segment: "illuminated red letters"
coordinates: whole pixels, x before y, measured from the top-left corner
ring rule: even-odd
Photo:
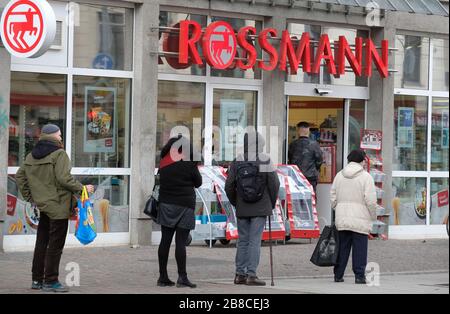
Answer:
[[[280,58],[279,69],[286,72],[287,63],[287,59],[289,59],[290,73],[296,75],[301,61],[303,68],[303,72],[307,73],[311,73],[311,55],[310,38],[309,33],[303,33],[300,41],[295,52],[294,49],[291,38],[289,33],[286,29],[283,33],[281,43]]]
[[[304,73],[319,73],[324,59],[329,73],[336,76],[345,74],[347,61],[356,76],[372,76],[374,63],[382,78],[388,77],[389,50],[388,41],[383,40],[381,44],[381,53],[371,39],[355,38],[354,50],[344,36],[340,36],[338,41],[334,43],[334,54],[328,35],[324,34],[320,37],[315,57],[311,55],[312,49],[309,33],[303,33],[300,40],[291,37],[287,30],[282,32],[279,53],[273,44],[278,34],[276,29],[268,28],[261,31],[258,35],[255,27],[248,26],[241,29],[236,32],[228,22],[218,21],[211,24],[202,32],[201,25],[194,21],[183,21],[179,23],[180,33],[178,42],[179,52],[178,63],[171,59],[168,63],[179,68],[184,68],[193,64],[203,65],[205,61],[212,67],[218,69],[230,69],[236,67],[242,70],[252,69],[256,66],[262,70],[271,71],[277,68],[282,71],[289,71],[289,75],[297,75],[300,64]],[[257,60],[257,49],[248,36],[256,38],[260,49],[265,53],[262,60]],[[205,60],[201,58],[197,46],[201,43]],[[171,45],[171,49],[166,45],[168,49],[173,50],[176,45]],[[363,50],[366,54],[363,59]]]

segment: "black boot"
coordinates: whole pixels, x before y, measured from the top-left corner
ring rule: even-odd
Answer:
[[[183,288],[187,287],[191,288],[195,288],[198,286],[195,284],[191,283],[187,276],[183,276],[178,278],[176,286],[179,288]]]
[[[174,282],[167,278],[163,279],[159,278],[157,282],[157,286],[162,287],[170,287],[175,286],[175,282]]]

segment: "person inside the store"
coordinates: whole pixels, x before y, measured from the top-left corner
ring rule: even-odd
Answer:
[[[291,143],[288,154],[289,160],[289,164],[293,165],[297,165],[313,187],[315,192],[317,187],[319,173],[323,160],[322,152],[319,143],[310,139],[310,126],[308,122],[301,122],[297,124],[298,134],[299,138]]]

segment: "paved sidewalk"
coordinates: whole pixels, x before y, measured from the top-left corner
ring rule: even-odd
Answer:
[[[273,247],[274,257],[275,287],[263,287],[233,286],[235,248],[233,244],[226,247],[219,244],[210,249],[200,243],[188,247],[188,272],[192,281],[197,283],[199,287],[195,289],[161,288],[155,286],[158,275],[157,246],[136,248],[120,247],[100,248],[66,249],[62,258],[60,279],[64,282],[67,277],[71,278],[71,269],[64,268],[76,262],[80,269],[80,287],[72,287],[71,294],[92,293],[96,294],[115,293],[239,294],[331,293],[449,293],[449,240],[408,241],[369,241],[369,261],[379,266],[381,275],[379,287],[358,286],[354,284],[350,263],[347,269],[346,282],[341,284],[333,283],[332,268],[319,268],[310,263],[309,259],[315,247],[315,242],[295,240],[285,245],[279,244]],[[29,290],[32,253],[0,253],[0,293],[42,293]],[[267,244],[262,248],[261,264],[259,270],[259,276],[267,280],[270,275],[269,258],[269,248]],[[176,264],[172,247],[169,264],[169,273],[172,279],[176,281]]]

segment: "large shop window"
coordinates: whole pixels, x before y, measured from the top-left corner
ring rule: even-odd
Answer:
[[[11,72],[11,96],[9,135],[8,166],[12,167],[21,166],[26,156],[32,149],[39,139],[42,126],[48,123],[52,123],[57,125],[61,128],[63,135],[63,139],[65,138],[66,110],[66,76],[62,75],[35,73]]]
[[[201,141],[201,138],[192,138],[202,134],[204,126],[203,122],[205,102],[205,84],[200,83],[165,81],[158,81],[158,101],[157,124],[156,153],[156,164],[159,165],[160,156],[161,150],[170,138],[173,132],[178,133],[181,131],[188,129],[192,140]],[[194,124],[197,129],[194,135]]]
[[[159,64],[158,68],[160,73],[184,74],[206,76],[206,66],[192,65],[181,66],[178,62],[178,55],[168,55],[159,58]],[[186,20],[190,20],[198,22],[203,28],[207,26],[207,16],[203,15],[190,14],[161,11],[159,17],[160,27],[179,28],[179,22]],[[179,32],[172,30],[161,30],[159,33],[159,51],[165,51],[177,53],[178,51]],[[199,41],[196,46],[200,54],[203,55],[202,50],[202,46]]]
[[[87,176],[77,176],[76,179],[86,185],[91,183],[96,188],[95,193],[90,196],[91,201],[93,201],[93,214],[97,232],[103,233],[114,232],[129,232],[129,176],[96,176],[94,171],[91,172],[95,175]],[[74,233],[75,224],[71,224],[70,232]]]
[[[429,52],[430,42],[429,38],[406,35],[396,35],[396,47],[398,50],[395,55],[395,67],[397,71],[395,78],[395,88],[418,89],[428,89],[429,71]]]
[[[124,8],[79,4],[80,20],[80,24],[75,26],[74,51],[74,67],[113,70],[124,70],[128,71],[132,70],[133,52],[133,10]]]
[[[432,39],[433,51],[433,90],[438,91],[449,91],[449,39]]]
[[[219,165],[226,166],[237,157],[237,154],[242,147],[245,131],[247,127],[257,127],[257,91],[228,90],[216,89],[214,92],[213,103],[214,101],[213,124],[216,130],[213,134],[213,165]]]
[[[94,184],[96,188],[96,192],[89,197],[93,202],[93,214],[96,227],[98,233],[129,232],[129,176],[102,176],[88,175],[74,177],[84,184]],[[4,235],[33,235],[37,233],[39,212],[34,205],[23,200],[15,180],[15,176],[9,175],[7,183],[7,208],[5,218],[5,222]],[[74,234],[76,222],[71,220],[69,232]],[[95,170],[90,172],[95,175]]]
[[[431,178],[431,204],[430,223],[434,225],[446,224],[446,223],[449,218],[449,203],[448,199],[449,187],[449,178]]]
[[[428,97],[395,95],[394,104],[394,138],[393,171],[427,171],[427,148],[428,102]]]
[[[72,160],[75,167],[114,168],[127,168],[131,165],[129,159],[130,147],[130,117],[131,107],[130,102],[131,80],[127,79],[80,76],[74,76],[73,93],[72,152]]]
[[[426,201],[427,195],[426,184],[427,178],[416,178],[412,177],[410,178],[393,178],[393,192],[394,196],[393,203],[393,215],[391,215],[391,225],[426,225],[427,207]]]
[[[449,171],[449,98],[433,98],[432,121],[431,157],[431,171]]]

